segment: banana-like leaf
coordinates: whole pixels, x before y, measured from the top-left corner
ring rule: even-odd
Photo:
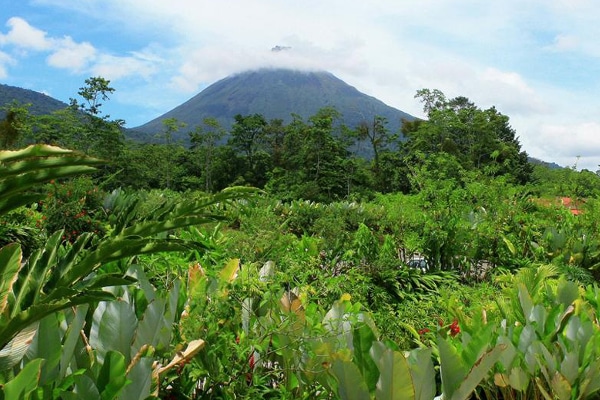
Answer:
[[[370,393],[375,392],[380,375],[378,365],[374,360],[370,353],[373,345],[376,341],[376,336],[372,329],[366,324],[361,324],[353,329],[354,362],[358,367],[366,383]]]
[[[38,386],[40,372],[43,360],[41,359],[37,359],[28,363],[19,373],[16,377],[5,384],[3,388],[4,399],[26,399],[30,398],[30,393],[34,391]]]
[[[37,331],[38,322],[35,323],[19,331],[0,351],[0,372],[10,368],[11,368],[21,360],[26,352]]]
[[[381,342],[373,342],[371,349],[371,355],[379,370],[379,378],[376,389],[376,400],[407,400],[415,398],[415,390],[414,385],[407,361],[403,354],[388,348]]]
[[[77,343],[80,337],[80,333],[84,326],[89,305],[85,304],[74,308],[72,310],[73,317],[71,318],[63,340],[63,345],[60,366],[59,376],[63,379],[66,375],[70,364],[70,360],[73,359]]]
[[[411,374],[414,385],[415,393],[415,400],[425,400],[434,399],[436,391],[435,372],[432,360],[432,348],[418,348],[410,351],[407,360],[409,364]]]
[[[103,400],[109,400],[118,399],[120,392],[131,382],[127,379],[126,372],[126,366],[125,357],[121,353],[114,351],[109,351],[104,359],[104,361],[97,380],[97,386]]]
[[[131,348],[138,323],[132,305],[125,299],[121,301],[100,302],[94,312],[92,325],[90,331],[89,343],[96,351],[97,358],[102,362],[106,354],[111,350],[117,351],[125,357],[125,361],[129,364],[130,358]]]
[[[487,375],[491,373],[493,365],[498,361],[504,348],[504,345],[497,345],[480,356],[473,365],[466,365],[454,347],[445,339],[438,336],[438,345],[440,356],[440,365],[442,381],[442,387],[444,398],[451,400],[464,400],[468,399],[479,384]]]
[[[151,392],[153,384],[153,371],[152,366],[155,361],[153,358],[147,357],[142,357],[128,372],[127,377],[130,382],[127,386],[126,385],[121,393],[120,398],[130,400],[145,400],[150,399]]]
[[[0,338],[7,341],[0,344],[3,350],[12,339],[29,326],[37,322],[43,318],[51,314],[76,305],[92,303],[92,302],[101,301],[113,300],[114,296],[110,293],[103,291],[93,291],[77,292],[74,297],[66,298],[50,303],[43,302],[31,306],[16,314],[9,320],[1,318],[2,325],[0,327]],[[67,293],[68,288],[59,288]]]
[[[17,244],[11,244],[0,249],[0,315],[4,314],[7,307],[8,299],[9,296],[12,292],[13,285],[17,279],[21,266],[22,254],[20,246]]]
[[[370,395],[365,382],[357,366],[350,361],[345,361],[338,359],[333,362],[329,371],[335,378],[338,384],[338,394],[341,400],[370,400]]]

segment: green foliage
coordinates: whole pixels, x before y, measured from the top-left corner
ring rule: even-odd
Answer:
[[[59,182],[52,180],[46,187],[46,197],[37,204],[41,205],[43,225],[46,230],[51,233],[60,230],[64,231],[63,239],[73,243],[81,233],[91,232],[102,235],[105,229],[104,218],[101,207],[103,199],[105,194],[96,186],[90,178],[81,177]]]

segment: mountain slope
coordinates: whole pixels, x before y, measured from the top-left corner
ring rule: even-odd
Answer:
[[[42,93],[31,90],[3,84],[0,84],[0,107],[9,105],[15,100],[19,105],[28,104],[32,104],[29,108],[29,112],[34,115],[38,115],[49,114],[54,111],[62,109],[68,106],[67,104]]]
[[[323,107],[332,106],[342,114],[343,122],[353,128],[363,121],[371,122],[375,115],[386,117],[389,123],[388,128],[394,132],[399,128],[402,119],[414,120],[413,116],[389,106],[373,97],[366,95],[327,72],[304,72],[280,69],[262,69],[242,73],[225,78],[208,87],[189,100],[163,115],[145,124],[132,129],[150,134],[154,134],[163,130],[162,119],[175,118],[180,122],[185,122],[190,129],[201,124],[205,117],[215,117],[225,129],[230,127],[236,114],[247,115],[256,113],[261,114],[268,120],[277,118],[289,123],[292,112],[306,119]]]

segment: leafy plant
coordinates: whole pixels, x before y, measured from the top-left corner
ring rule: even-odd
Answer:
[[[63,231],[56,232],[49,237],[44,247],[34,252],[29,258],[23,259],[19,244],[11,244],[0,249],[0,273],[3,278],[0,288],[0,371],[6,371],[21,360],[41,321],[61,311],[81,305],[116,299],[116,295],[104,288],[114,286],[127,285],[135,281],[117,268],[104,270],[110,262],[129,258],[136,255],[167,251],[184,251],[193,248],[207,248],[201,243],[193,243],[168,237],[160,239],[157,235],[179,228],[222,220],[218,207],[251,192],[251,189],[235,189],[204,198],[181,202],[164,202],[157,207],[152,215],[140,215],[137,210],[139,203],[135,197],[115,191],[106,205],[111,214],[109,235],[101,238],[90,232],[81,235],[71,244],[62,241]],[[23,150],[0,152],[0,212],[5,212],[40,198],[40,194],[26,192],[36,184],[60,178],[93,171],[100,161],[70,151],[48,146],[36,145]],[[120,356],[112,354],[108,358],[121,365]],[[31,366],[26,372],[31,374]]]

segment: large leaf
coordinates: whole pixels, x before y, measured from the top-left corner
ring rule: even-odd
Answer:
[[[36,359],[44,359],[44,363],[40,375],[40,385],[42,386],[48,383],[58,380],[59,376],[59,365],[62,347],[61,344],[62,340],[60,327],[56,315],[52,314],[42,319],[39,323],[38,330],[27,351],[24,361]]]
[[[18,363],[23,357],[29,347],[30,344],[37,331],[38,321],[17,332],[12,338],[0,351],[0,371],[3,371],[12,367]]]
[[[155,360],[149,357],[142,357],[128,372],[127,377],[130,382],[127,386],[126,385],[121,393],[120,398],[130,400],[143,400],[148,398],[151,394],[153,379],[153,369],[152,367]]]
[[[149,345],[159,350],[163,350],[168,347],[171,337],[172,326],[169,321],[164,318],[166,302],[163,298],[157,298],[147,306],[142,318],[139,323],[135,333],[135,339],[133,345],[132,354],[137,353],[143,345]]]
[[[137,323],[137,319],[132,306],[126,301],[122,301],[100,302],[94,312],[89,341],[91,346],[96,350],[98,359],[102,361],[107,353],[111,350],[117,351],[126,356],[129,363],[131,348]]]
[[[22,254],[20,246],[17,244],[11,244],[0,249],[0,315],[4,313],[7,307],[8,296],[12,293],[13,285],[18,278],[18,274],[21,268],[21,264]]]
[[[369,392],[365,382],[358,368],[354,363],[338,359],[333,362],[329,371],[335,378],[338,384],[338,394],[341,400],[370,400]]]
[[[471,365],[466,365],[454,347],[444,338],[438,337],[438,345],[440,356],[440,365],[442,381],[442,387],[444,398],[451,400],[467,400],[475,389],[483,379],[491,373],[493,365],[498,361],[504,348],[504,345],[497,345],[492,349],[487,351],[481,356]]]
[[[366,383],[368,388],[371,393],[375,390],[380,374],[376,363],[371,356],[370,352],[373,345],[376,340],[376,337],[372,329],[367,324],[361,324],[353,330],[354,362],[358,367]]]
[[[88,304],[75,307],[72,311],[72,317],[69,322],[63,341],[62,353],[60,363],[60,372],[59,370],[60,377],[65,377],[68,369],[71,364],[70,360],[74,359],[76,346],[85,323],[85,320],[89,306]]]
[[[432,348],[418,348],[410,351],[407,359],[414,386],[415,394],[415,400],[429,400],[434,398],[436,393],[435,371],[432,360]]]
[[[121,353],[114,351],[109,351],[105,357],[97,379],[97,387],[101,395],[101,400],[112,400],[117,399],[120,393],[130,381],[127,379],[126,372],[126,366],[125,357]]]
[[[19,373],[16,377],[8,382],[4,386],[4,399],[9,400],[16,399],[24,399],[29,398],[29,394],[35,390],[38,386],[40,372],[43,361],[42,359],[37,359],[28,363]]]
[[[376,389],[376,400],[407,400],[415,398],[415,390],[411,375],[409,370],[407,361],[403,354],[388,348],[381,342],[373,342],[371,349],[371,355],[379,370],[379,378]]]

